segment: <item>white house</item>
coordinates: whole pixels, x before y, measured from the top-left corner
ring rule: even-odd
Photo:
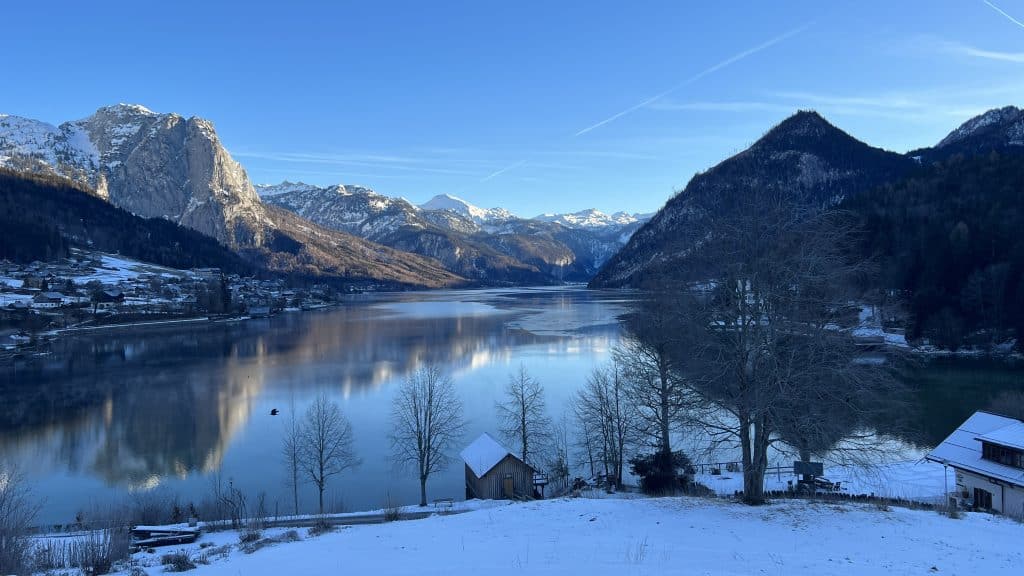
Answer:
[[[33,298],[33,307],[38,308],[57,308],[62,305],[64,298],[62,294],[55,292],[43,292],[36,294]]]
[[[977,509],[991,510],[1018,517],[1024,518],[1024,421],[982,411],[976,412],[939,445],[927,455],[926,459],[954,468],[956,475],[955,497],[961,505]]]

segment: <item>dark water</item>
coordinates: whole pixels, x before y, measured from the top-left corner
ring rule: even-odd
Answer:
[[[522,364],[545,385],[552,416],[562,415],[568,399],[593,368],[606,361],[621,332],[616,318],[630,307],[630,294],[569,289],[516,290],[401,294],[359,299],[327,311],[284,314],[268,319],[225,324],[202,324],[77,335],[59,341],[50,355],[33,362],[0,368],[0,457],[16,461],[29,475],[36,493],[47,499],[40,522],[70,522],[78,512],[124,499],[130,493],[167,492],[197,503],[208,495],[212,478],[218,474],[251,495],[265,490],[270,510],[291,511],[280,447],[289,411],[302,413],[317,394],[325,392],[338,402],[352,423],[362,467],[331,480],[328,500],[352,510],[381,508],[388,493],[396,502],[411,503],[418,499],[417,481],[393,468],[387,439],[389,411],[395,387],[409,372],[427,363],[438,364],[454,378],[470,422],[466,442],[483,431],[496,432],[494,405],[510,373]],[[972,412],[1001,391],[1024,388],[1021,367],[988,360],[937,360],[915,368],[908,377],[916,390],[914,415],[918,445],[935,444]],[[458,462],[428,483],[429,497],[462,497],[463,471]],[[303,506],[310,512],[316,497],[308,486],[302,493]],[[269,416],[272,407],[282,410],[282,416]]]
[[[909,371],[907,381],[911,384],[914,395],[913,417],[916,442],[929,448],[940,442],[976,410],[988,408],[991,401],[1002,393],[1024,391],[1024,362],[972,357],[941,357],[919,363],[918,367]]]

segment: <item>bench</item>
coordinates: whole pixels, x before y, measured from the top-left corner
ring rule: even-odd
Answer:
[[[454,507],[454,500],[451,498],[440,498],[433,501],[434,508],[440,512],[443,513],[451,512]]]

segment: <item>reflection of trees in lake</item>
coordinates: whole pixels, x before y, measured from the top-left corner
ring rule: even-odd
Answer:
[[[321,313],[284,315],[266,320],[232,324],[205,324],[120,332],[100,332],[65,338],[55,343],[52,356],[13,366],[0,367],[0,450],[29,459],[43,453],[50,461],[38,466],[95,474],[112,484],[143,485],[156,479],[218,469],[233,436],[248,422],[250,410],[267,383],[295,388],[314,387],[327,383],[352,392],[369,389],[430,363],[446,365],[454,371],[493,361],[521,345],[561,341],[503,327],[504,317],[421,318],[387,317],[362,305]]]
[[[97,451],[93,465],[95,471],[110,483],[136,485],[144,484],[154,477],[174,476],[183,477],[195,471],[208,472],[218,470],[230,438],[248,422],[253,400],[263,389],[262,372],[255,366],[230,361],[216,370],[186,374],[183,382],[179,372],[164,371],[149,375],[145,386],[126,391],[113,404],[111,417],[105,422],[104,439]]]

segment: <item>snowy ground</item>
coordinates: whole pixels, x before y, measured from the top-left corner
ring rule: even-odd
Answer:
[[[943,501],[943,494],[956,483],[951,470],[947,479],[943,465],[921,460],[911,460],[882,464],[872,468],[856,467],[827,466],[825,475],[829,481],[840,483],[840,490],[843,494],[856,495],[873,495],[881,497],[904,499],[930,503]],[[731,495],[743,489],[742,473],[722,470],[722,475],[699,474],[695,477],[696,481],[722,495]],[[790,481],[795,485],[798,477],[790,473],[772,473],[765,476],[765,490],[787,490]]]
[[[202,541],[232,548],[211,555],[210,564],[197,566],[196,575],[375,574],[586,574],[591,576],[646,574],[775,574],[789,576],[796,574],[870,575],[875,574],[1021,574],[1024,558],[1020,545],[1024,524],[976,512],[955,520],[933,512],[894,508],[886,510],[869,505],[787,502],[755,508],[718,500],[678,498],[622,500],[578,498],[513,504],[456,515],[437,516],[421,520],[351,527],[313,538],[300,529],[301,542],[275,544],[248,554],[237,549],[237,533],[225,532],[204,535],[199,542],[184,549],[198,556]],[[158,557],[174,548],[152,554],[140,553],[135,558],[150,575],[164,572]]]
[[[93,268],[91,272],[73,277],[75,284],[84,285],[91,281],[95,280],[107,285],[116,285],[121,282],[135,280],[142,274],[147,273],[156,274],[166,278],[176,277],[181,278],[189,277],[191,273],[184,271],[160,266],[108,254],[99,254],[99,265]]]

